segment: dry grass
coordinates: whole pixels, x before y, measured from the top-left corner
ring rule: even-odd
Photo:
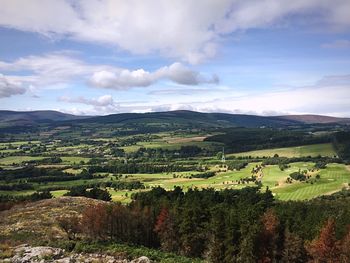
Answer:
[[[195,142],[199,142],[204,141],[205,138],[207,138],[207,136],[197,136],[195,137],[179,137],[171,138],[167,139],[167,142],[170,143],[182,143]]]
[[[88,206],[103,202],[103,201],[96,200],[83,197],[62,197],[51,199],[38,201],[21,206],[15,206],[9,210],[0,212],[0,241],[4,243],[7,239],[12,241],[16,240],[25,242],[62,239],[66,238],[66,234],[58,225],[57,218],[64,216],[80,215]]]

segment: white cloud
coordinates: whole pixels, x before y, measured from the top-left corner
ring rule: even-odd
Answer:
[[[218,78],[214,75],[208,77],[179,63],[175,63],[167,67],[163,67],[153,72],[149,72],[142,69],[132,70],[106,65],[96,65],[88,64],[83,61],[76,58],[66,52],[60,53],[52,53],[41,56],[30,56],[18,59],[12,62],[8,62],[0,61],[0,72],[7,72],[6,79],[12,83],[22,83],[21,85],[28,88],[33,92],[37,91],[41,88],[59,89],[67,87],[67,83],[77,80],[86,82],[95,87],[103,88],[122,89],[126,89],[134,87],[144,87],[149,86],[160,80],[166,80],[185,85],[197,85],[203,83],[218,83]]]
[[[114,101],[112,96],[110,95],[102,95],[101,97],[95,98],[90,99],[82,96],[76,97],[74,97],[62,96],[58,98],[58,101],[75,104],[77,103],[86,105],[91,106],[93,106],[87,109],[82,109],[81,107],[77,108],[75,107],[69,110],[65,109],[62,111],[78,115],[96,115],[116,113],[119,112],[119,104]]]
[[[111,45],[136,54],[159,53],[165,56],[178,58],[193,63],[197,63],[207,58],[215,55],[218,43],[227,35],[238,31],[282,25],[288,25],[304,15],[298,22],[306,26],[310,24],[320,28],[348,29],[350,25],[350,0],[296,0],[292,1],[278,0],[201,0],[179,0],[175,1],[159,0],[140,1],[136,0],[79,0],[75,1],[65,0],[52,0],[48,1],[34,0],[3,0],[1,4],[0,15],[0,26],[26,31],[36,32],[51,38],[68,38],[76,40]]]
[[[48,86],[50,85],[66,83],[66,81],[74,78],[83,76],[87,77],[95,71],[104,69],[108,69],[112,67],[101,65],[89,65],[80,60],[68,55],[64,53],[50,53],[42,56],[31,56],[20,58],[12,62],[8,62],[0,61],[0,70],[4,72],[19,72],[20,74],[7,76],[12,80],[16,80],[31,84],[35,86]],[[25,74],[21,73],[25,70]]]
[[[188,97],[177,94],[177,96],[169,96],[169,100],[163,99],[161,102],[157,101],[125,107],[123,103],[120,104],[120,112],[127,112],[132,110],[138,112],[157,111],[180,110],[191,110],[203,112],[222,112],[240,114],[272,115],[295,114],[319,114],[343,117],[350,117],[349,103],[350,99],[350,75],[344,75],[342,76],[327,76],[318,81],[314,85],[302,87],[285,88],[271,92],[265,92],[261,93],[255,92],[249,92],[236,94],[234,90],[226,90],[216,94],[212,93],[207,96],[196,96],[197,100],[193,100],[194,96]]]
[[[11,81],[1,74],[0,75],[0,98],[10,97],[10,96],[23,94],[27,91],[26,90],[19,82]]]
[[[276,115],[299,114],[317,114],[342,117],[350,117],[349,100],[350,102],[350,78],[348,84],[344,82],[336,84],[327,84],[323,81],[320,81],[311,86],[286,89],[278,91],[263,93],[249,93],[236,95],[229,91],[225,91],[225,96],[213,96],[212,94],[206,98],[202,97],[197,100],[193,100],[193,95],[184,102],[182,96],[174,96],[169,100],[153,101],[133,103],[119,103],[117,107],[93,107],[89,109],[74,108],[62,111],[80,115],[101,115],[124,112],[152,112],[161,111],[188,110],[204,112],[221,112],[237,114],[248,114],[270,116]],[[322,79],[345,79],[345,76],[330,76]]]
[[[94,99],[88,99],[82,96],[78,97],[74,97],[62,96],[57,100],[64,102],[73,103],[78,103],[95,106],[98,107],[111,106],[115,105],[115,103],[111,95],[104,95],[97,98],[98,99],[92,98]]]
[[[246,94],[246,96],[230,97],[229,93],[226,98],[219,98],[212,100],[197,102],[191,104],[195,110],[209,112],[213,112],[250,113],[254,112],[260,115],[270,115],[272,112],[296,114],[321,114],[337,116],[350,116],[349,101],[350,103],[350,75],[342,76],[328,76],[317,82],[312,86],[284,89],[279,91],[263,93],[262,94],[256,93]]]
[[[187,85],[196,85],[206,83],[218,83],[218,77],[215,75],[208,77],[203,75],[198,72],[192,70],[179,63],[173,63],[172,65],[163,67],[153,72],[149,72],[142,69],[132,71],[124,69],[115,72],[107,71],[101,71],[94,73],[91,79],[91,85],[104,88],[123,89],[133,87],[144,87],[149,86],[158,81],[162,79],[167,79],[172,81],[178,84]]]

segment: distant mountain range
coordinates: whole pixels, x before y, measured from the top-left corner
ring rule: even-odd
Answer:
[[[159,112],[143,113],[126,113],[114,114],[103,116],[79,116],[63,113],[56,111],[28,111],[24,112],[10,111],[0,111],[0,127],[29,126],[41,124],[60,123],[65,124],[73,122],[76,123],[101,123],[109,124],[113,123],[128,124],[146,124],[154,123],[158,124],[163,123],[171,125],[184,125],[189,124],[194,125],[216,127],[214,126],[225,127],[239,126],[248,127],[258,127],[265,126],[276,127],[306,124],[350,124],[350,118],[341,118],[317,115],[297,115],[275,116],[262,116],[239,114],[217,113],[205,113],[190,111],[183,111],[178,111]]]
[[[60,121],[76,120],[88,117],[77,116],[56,111],[50,111],[52,110],[44,111],[14,111],[0,110],[0,126],[15,126],[17,125],[22,126],[35,125],[39,123],[48,123]]]
[[[306,124],[321,123],[342,123],[349,124],[350,122],[350,118],[341,118],[328,116],[318,115],[288,115],[284,116],[280,116],[278,117],[287,120],[291,120],[301,122]]]

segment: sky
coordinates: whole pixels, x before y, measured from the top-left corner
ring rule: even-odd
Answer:
[[[175,110],[186,110],[266,115],[303,114],[319,114],[350,118],[350,0],[165,0],[0,0],[0,110],[53,110],[80,115],[102,115],[126,112],[149,112]]]

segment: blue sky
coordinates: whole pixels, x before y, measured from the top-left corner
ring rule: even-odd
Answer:
[[[203,0],[149,1],[95,0],[76,1],[52,0],[45,1],[33,0],[2,0],[0,12],[0,110],[56,110],[75,114],[98,115],[122,112],[141,112],[185,109],[207,112],[222,112],[267,115],[292,114],[319,114],[350,117],[350,0],[297,0],[290,3],[280,0]]]

